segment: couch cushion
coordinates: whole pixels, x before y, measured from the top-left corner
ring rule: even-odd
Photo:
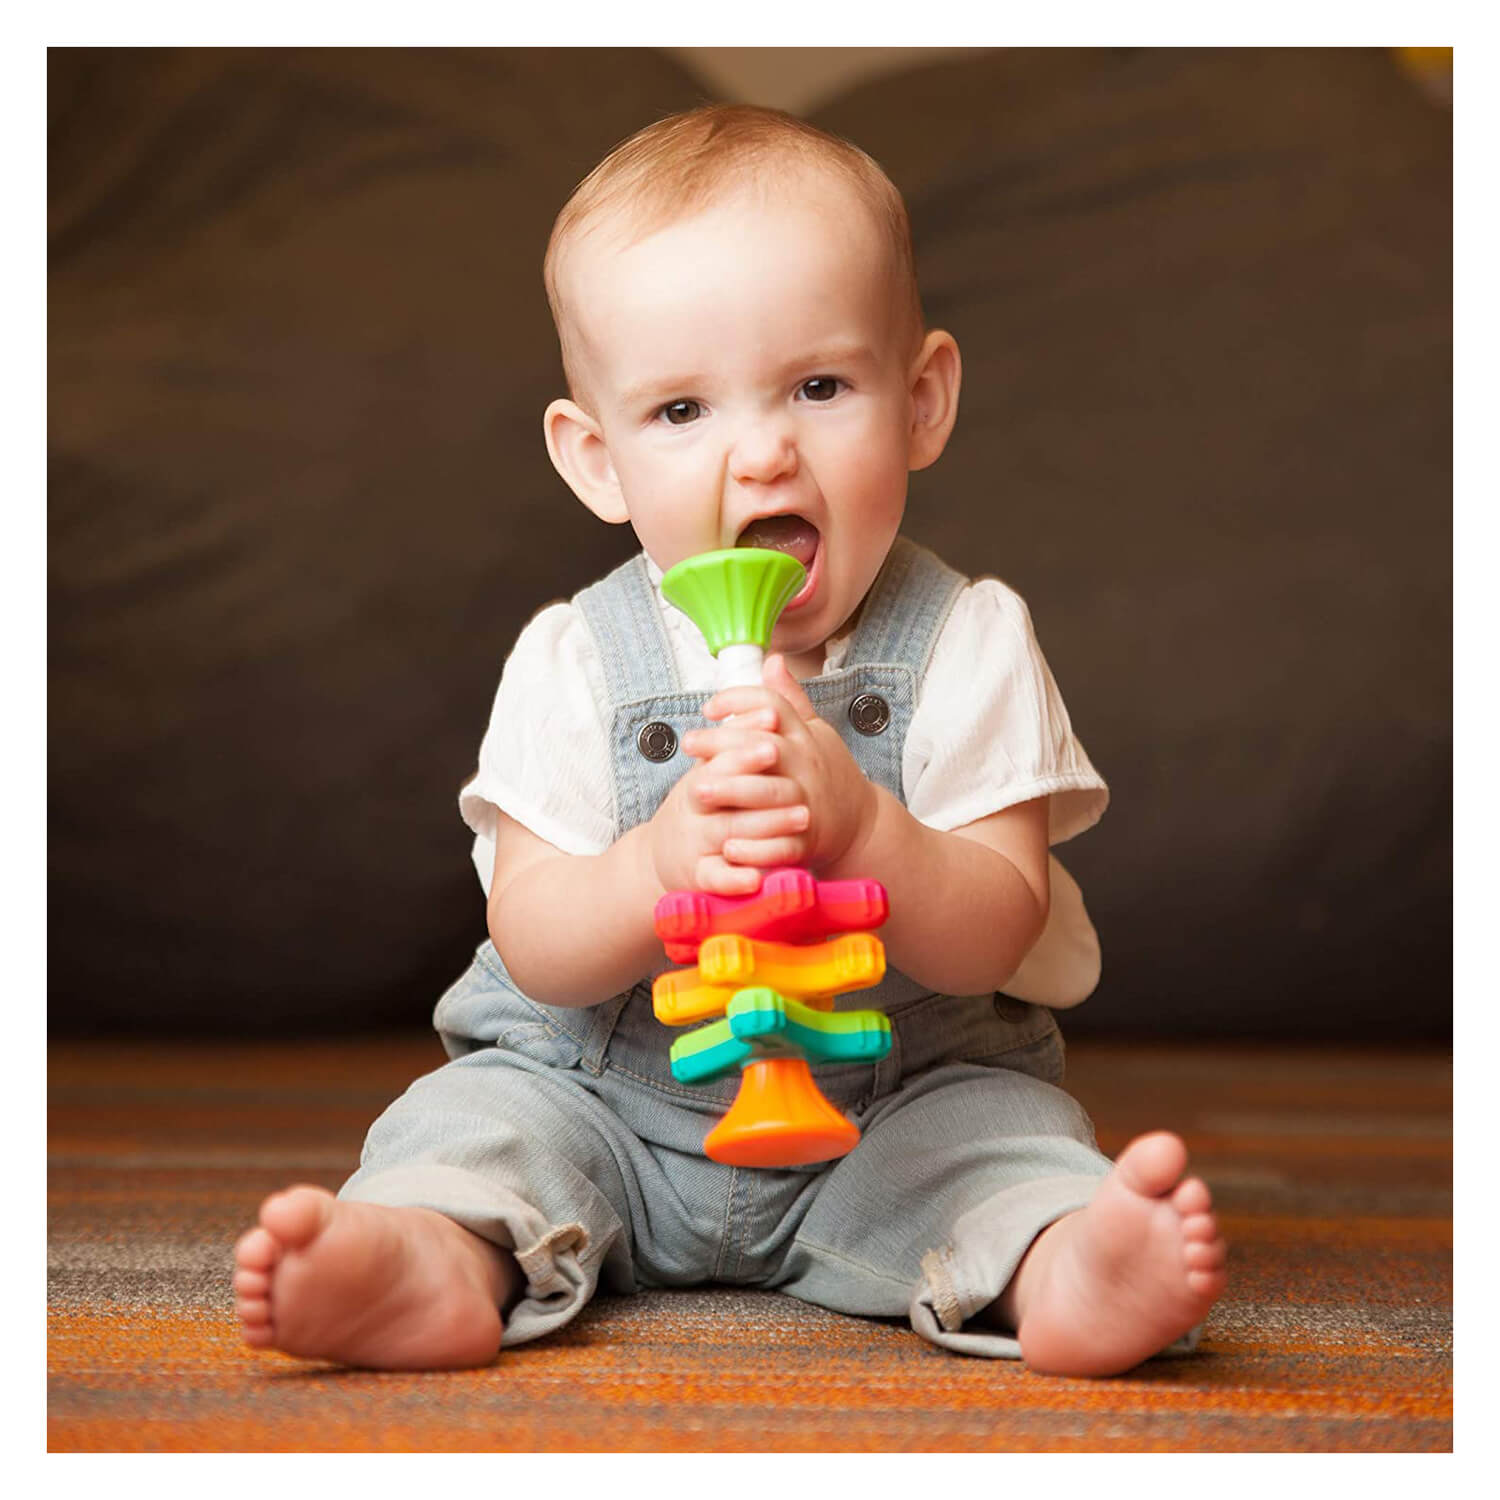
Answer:
[[[630,536],[594,522],[555,477],[541,441],[541,412],[562,383],[539,267],[553,217],[570,189],[608,147],[651,117],[698,101],[697,85],[655,51],[53,51],[48,55],[51,120],[49,893],[52,1024],[62,1027],[330,1028],[401,1017],[418,1024],[484,932],[483,906],[456,808],[457,787],[472,771],[502,660],[527,616],[630,554]]]
[[[424,1017],[484,930],[455,791],[472,767],[500,666],[524,619],[626,557],[632,538],[592,520],[550,470],[539,415],[562,381],[538,272],[550,220],[576,180],[616,138],[700,95],[677,65],[650,51],[53,51],[50,55],[49,908],[51,1023],[64,1029],[327,1030]],[[930,316],[959,335],[966,369],[961,419],[948,455],[914,481],[909,530],[960,565],[999,574],[1025,593],[1081,734],[1116,795],[1105,822],[1062,853],[1082,882],[1105,942],[1105,983],[1069,1028],[1414,1036],[1444,1029],[1449,970],[1450,123],[1377,52],[981,53],[866,86],[816,116],[871,149],[910,197]]]
[[[914,478],[908,530],[946,555],[1004,578],[1026,596],[1077,728],[1115,797],[1102,825],[1060,853],[1080,879],[1102,936],[1104,980],[1069,1028],[1404,1037],[1446,1033],[1451,982],[1451,123],[1384,51],[1346,50],[1088,51],[1063,49],[976,55],[871,84],[819,112],[816,122],[856,139],[888,168],[910,204],[928,318],[957,336],[965,363],[959,427],[942,461]]]

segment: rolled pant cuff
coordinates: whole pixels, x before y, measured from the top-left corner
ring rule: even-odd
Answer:
[[[969,1320],[1001,1295],[1036,1236],[1052,1223],[1090,1202],[1102,1177],[1079,1174],[1033,1181],[996,1194],[960,1217],[947,1244],[922,1257],[922,1274],[909,1309],[914,1331],[935,1344],[973,1357],[1021,1359],[1019,1340],[996,1329],[965,1327]],[[1196,1327],[1161,1353],[1187,1352],[1196,1346],[1199,1331]]]
[[[417,1164],[358,1174],[339,1191],[340,1198],[403,1207],[424,1207],[435,1211],[513,1255],[527,1282],[521,1299],[506,1313],[501,1348],[540,1338],[569,1322],[595,1293],[600,1269],[586,1230],[579,1222],[552,1226],[538,1210],[511,1191],[463,1169],[440,1164]]]

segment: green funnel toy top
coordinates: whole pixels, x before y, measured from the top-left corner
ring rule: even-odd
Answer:
[[[745,547],[707,552],[681,561],[665,573],[661,590],[668,601],[687,615],[704,635],[710,651],[716,658],[727,645],[753,645],[765,652],[778,616],[804,583],[807,570],[791,555],[770,549]]]

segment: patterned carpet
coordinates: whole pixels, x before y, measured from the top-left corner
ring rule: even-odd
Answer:
[[[296,1179],[336,1186],[354,1166],[366,1124],[413,1077],[442,1061],[435,1039],[426,1037],[281,1045],[56,1043],[49,1058],[49,1446],[52,1451],[506,1450],[689,1451],[1448,1451],[1452,1445],[1451,1069],[1448,1054],[1301,1047],[1072,1045],[1068,1085],[1092,1113],[1105,1152],[1153,1125],[1180,1130],[1214,1193],[1231,1247],[1231,1282],[1194,1356],[1154,1361],[1129,1376],[1100,1382],[1037,1377],[1018,1365],[952,1356],[923,1342],[903,1322],[844,1319],[777,1294],[713,1288],[601,1299],[559,1336],[507,1351],[493,1368],[457,1374],[352,1373],[249,1352],[238,1340],[229,1284],[231,1245],[265,1193]]]

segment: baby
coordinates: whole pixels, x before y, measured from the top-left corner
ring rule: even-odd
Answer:
[[[568,1322],[594,1293],[717,1281],[777,1289],[843,1313],[909,1317],[918,1334],[944,1347],[1074,1376],[1116,1374],[1169,1347],[1186,1348],[1225,1283],[1225,1245],[1180,1139],[1164,1131],[1136,1138],[1113,1164],[1098,1151],[1087,1115],[1060,1087],[1063,1056],[1052,1009],[1079,1001],[1097,981],[1097,944],[1076,886],[1048,851],[1099,818],[1109,795],[1076,739],[1020,598],[993,578],[971,583],[899,535],[910,473],[938,459],[956,422],[961,357],[951,334],[924,327],[901,196],[876,164],[853,146],[773,111],[715,105],[657,122],[617,148],[578,188],[554,226],[545,273],[570,391],[543,418],[552,463],[591,512],[634,529],[644,553],[526,626],[505,666],[477,774],[460,795],[486,892],[489,940],[436,1009],[450,1063],[415,1083],[371,1128],[358,1171],[336,1197],[305,1184],[271,1196],[237,1246],[236,1306],[248,1344],[360,1366],[409,1369],[476,1365]],[[735,1081],[688,1089],[671,1078],[668,1031],[652,1015],[650,977],[669,966],[652,924],[657,898],[675,888],[743,896],[778,866],[806,866],[822,879],[877,878],[889,891],[886,980],[851,1000],[889,1014],[894,1045],[881,1062],[818,1068],[819,1086],[863,1131],[851,1154],[812,1166],[750,1170],[708,1160],[701,1140],[734,1095]],[[715,666],[699,633],[660,593],[661,572],[693,554],[739,544],[783,549],[805,564],[808,577],[778,623],[761,685],[712,693]]]

